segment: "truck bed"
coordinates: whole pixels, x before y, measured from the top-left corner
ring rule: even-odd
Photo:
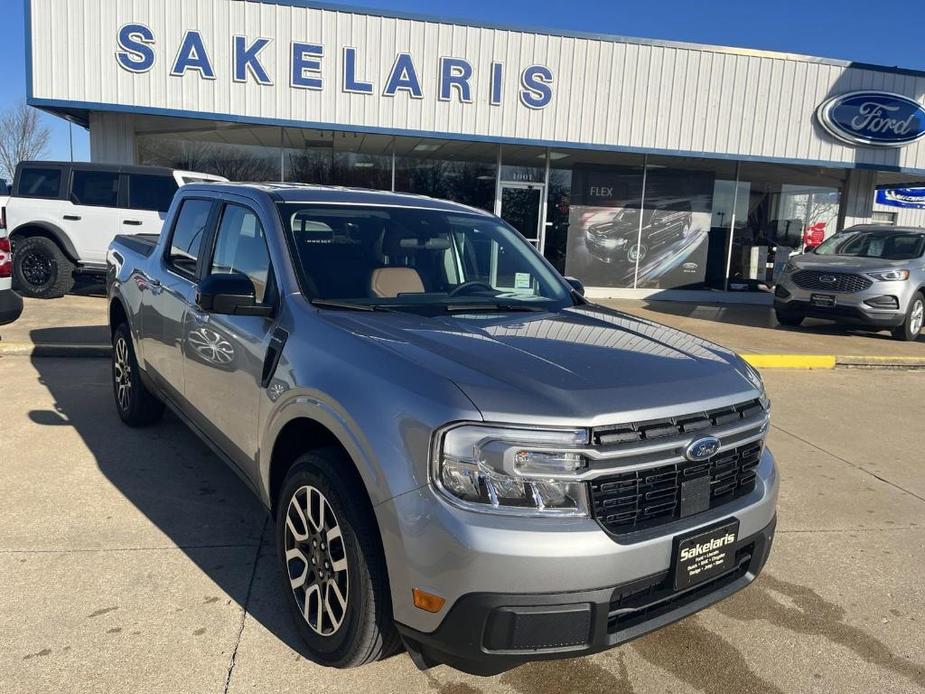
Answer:
[[[117,235],[114,240],[125,248],[134,252],[145,258],[149,257],[153,252],[158,242],[159,238],[159,234],[139,234],[137,235]]]

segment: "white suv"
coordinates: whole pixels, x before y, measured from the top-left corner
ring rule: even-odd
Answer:
[[[23,162],[17,167],[11,195],[6,208],[7,225],[15,252],[13,262],[13,286],[23,297],[52,298],[62,296],[73,287],[75,272],[103,275],[106,270],[106,250],[116,234],[159,234],[165,215],[179,186],[191,183],[226,181],[223,177],[164,168],[55,162]]]

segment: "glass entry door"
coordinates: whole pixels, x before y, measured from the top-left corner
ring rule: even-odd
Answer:
[[[545,201],[545,186],[541,184],[516,182],[501,182],[501,218],[516,229],[528,240],[542,252],[540,246],[542,214],[542,207]]]

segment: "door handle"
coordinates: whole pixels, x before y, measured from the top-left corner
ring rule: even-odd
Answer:
[[[141,226],[142,222],[138,220],[124,220],[123,223],[124,225],[135,226]]]
[[[79,221],[82,219],[81,216],[75,215],[65,215],[64,214],[63,219],[67,221]]]
[[[287,331],[277,328],[272,335],[265,359],[262,375],[261,387],[267,389],[278,367],[282,354],[285,345],[289,335]]]

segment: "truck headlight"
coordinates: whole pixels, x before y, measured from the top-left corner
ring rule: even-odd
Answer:
[[[868,276],[879,281],[904,281],[908,280],[910,273],[908,269],[898,269],[882,272],[868,273]]]
[[[588,466],[579,449],[588,444],[588,431],[580,429],[541,430],[473,425],[460,425],[441,430],[435,438],[432,466],[432,478],[436,487],[452,502],[470,509],[490,512],[535,515],[589,515],[586,484],[571,478]]]

